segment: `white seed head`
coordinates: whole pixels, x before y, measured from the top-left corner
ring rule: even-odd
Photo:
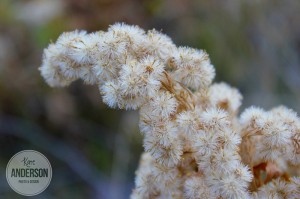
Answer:
[[[77,79],[81,79],[87,84],[97,85],[101,93],[103,102],[112,108],[127,109],[139,109],[140,113],[139,127],[144,137],[144,148],[146,152],[142,154],[139,168],[136,173],[135,186],[131,196],[132,199],[160,199],[183,198],[193,199],[208,198],[232,199],[269,198],[300,198],[300,181],[298,177],[288,177],[299,174],[300,158],[300,120],[295,112],[281,105],[269,111],[254,107],[247,108],[237,119],[238,110],[241,105],[242,96],[238,90],[225,83],[212,83],[215,76],[215,70],[211,63],[208,55],[205,51],[187,47],[177,47],[167,35],[155,30],[145,31],[137,26],[128,25],[124,23],[116,23],[108,28],[106,32],[87,33],[79,30],[64,33],[44,50],[42,63],[39,69],[46,82],[51,86],[56,87],[66,86]]]
[[[174,78],[189,87],[196,90],[206,87],[210,85],[215,76],[215,69],[211,64],[208,55],[203,51],[186,47],[180,47],[174,54],[173,61],[176,67],[174,74]]]

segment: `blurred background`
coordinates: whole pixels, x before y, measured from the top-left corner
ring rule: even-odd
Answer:
[[[216,81],[224,81],[239,89],[244,97],[242,109],[251,105],[256,105],[267,109],[280,104],[284,104],[300,113],[300,1],[290,0],[259,1],[215,0],[208,1],[188,0],[39,0],[0,0],[0,198],[24,198],[17,194],[8,186],[5,176],[6,165],[11,157],[20,150],[31,149],[36,150],[44,154],[52,164],[53,176],[50,186],[41,194],[31,198],[70,198],[74,199],[89,198],[103,198],[122,199],[128,198],[134,183],[134,174],[142,149],[142,138],[138,130],[138,114],[133,111],[123,111],[108,109],[102,102],[98,89],[75,81],[69,88],[55,89],[48,87],[39,74],[38,68],[41,63],[43,49],[63,32],[78,29],[84,29],[89,31],[106,30],[109,25],[119,21],[138,25],[145,29],[158,29],[170,36],[177,45],[184,45],[204,49],[208,52],[217,72]]]

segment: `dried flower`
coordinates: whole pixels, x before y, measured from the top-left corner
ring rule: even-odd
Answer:
[[[85,83],[97,85],[102,95],[103,102],[112,108],[140,109],[140,129],[144,136],[144,147],[145,151],[142,155],[139,168],[136,173],[135,188],[131,196],[132,199],[145,198],[185,198],[189,199],[212,198],[246,199],[251,198],[300,198],[300,181],[298,176],[290,177],[293,173],[291,167],[299,169],[300,163],[300,120],[295,112],[281,105],[269,111],[254,107],[247,108],[238,119],[238,110],[241,104],[242,96],[237,89],[233,88],[225,83],[212,83],[215,76],[215,71],[206,52],[188,47],[176,47],[170,38],[162,33],[155,30],[145,31],[137,26],[133,26],[122,23],[118,23],[109,27],[108,31],[104,32],[87,33],[83,31],[75,31],[62,34],[55,43],[50,44],[44,51],[43,61],[40,71],[46,82],[51,86],[66,86],[76,79],[82,79]]]

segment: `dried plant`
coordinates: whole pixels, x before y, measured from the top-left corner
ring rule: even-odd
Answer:
[[[101,31],[89,34],[84,31],[76,31],[64,33],[44,51],[43,63],[40,69],[42,75],[50,86],[66,86],[77,79],[81,79],[87,84],[97,85],[103,97],[103,101],[110,107],[124,109],[139,109],[140,115],[140,130],[144,136],[144,146],[145,152],[141,155],[140,165],[136,173],[135,187],[130,198],[187,198],[191,199],[202,198],[300,198],[300,179],[294,176],[299,175],[300,155],[300,120],[296,113],[284,106],[280,106],[269,111],[254,107],[247,108],[238,118],[238,110],[241,104],[242,96],[239,91],[225,83],[212,83],[215,75],[215,71],[206,52],[188,47],[177,47],[169,37],[156,30],[145,31],[137,26],[131,26],[122,23],[118,23],[109,27],[108,32]]]

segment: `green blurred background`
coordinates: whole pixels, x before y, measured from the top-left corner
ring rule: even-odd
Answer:
[[[201,1],[193,0],[41,0],[0,0],[0,198],[24,198],[11,190],[6,181],[5,168],[10,158],[17,152],[27,149],[37,150],[44,154],[52,164],[53,176],[50,186],[41,194],[31,198],[107,198],[118,199],[128,198],[134,183],[134,172],[137,167],[139,157],[142,151],[142,138],[138,131],[138,113],[133,111],[123,111],[108,109],[102,102],[98,89],[78,82],[67,88],[55,89],[48,87],[41,77],[37,69],[41,63],[43,49],[63,32],[78,29],[84,29],[89,31],[106,30],[109,25],[119,21],[138,25],[145,29],[156,29],[161,30],[172,38],[177,45],[184,45],[204,49],[208,52],[217,71],[216,81],[224,81],[239,89],[244,97],[242,109],[253,104],[268,109],[281,103],[300,112],[300,1],[290,0],[261,1],[257,0],[222,0]]]

